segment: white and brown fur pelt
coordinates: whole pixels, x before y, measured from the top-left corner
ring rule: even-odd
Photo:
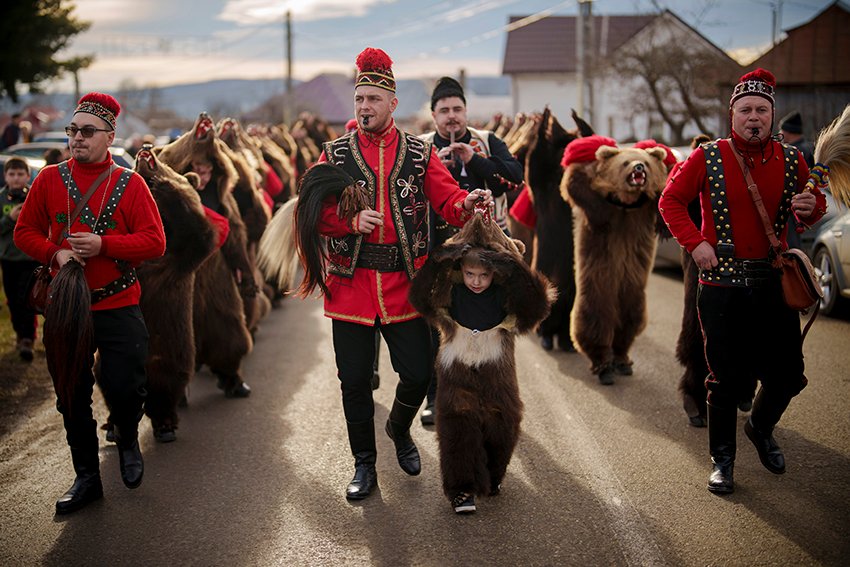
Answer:
[[[435,373],[438,385],[435,410],[443,488],[449,500],[462,490],[480,495],[492,495],[498,492],[518,439],[523,406],[519,391],[514,353],[516,336],[531,331],[548,314],[555,291],[545,277],[529,268],[522,258],[523,243],[507,238],[495,223],[476,214],[459,233],[432,254],[412,281],[410,302],[440,333],[440,345],[435,364]],[[474,333],[455,322],[449,315],[452,285],[464,283],[459,267],[464,254],[474,247],[484,248],[480,258],[492,266],[495,283],[501,284],[506,292],[506,319],[494,328]]]
[[[251,294],[245,288],[253,283],[251,265],[248,259],[246,230],[232,193],[237,177],[235,169],[221,149],[224,144],[215,136],[211,119],[203,112],[192,130],[156,152],[158,158],[180,174],[190,172],[193,157],[200,157],[213,163],[214,173],[208,185],[199,191],[214,191],[219,207],[219,213],[227,218],[230,226],[229,234],[221,248],[212,254],[196,273],[193,301],[193,324],[195,335],[196,365],[207,364],[226,390],[238,386],[241,382],[240,368],[242,358],[252,350],[253,342],[247,323],[243,296]],[[243,284],[239,288],[233,274],[238,269],[243,274]]]
[[[166,253],[161,257],[143,262],[136,270],[142,287],[140,305],[150,337],[146,367],[148,393],[145,402],[145,413],[151,420],[154,429],[176,428],[178,422],[177,407],[194,372],[195,362],[195,337],[193,327],[193,310],[195,274],[211,255],[217,252],[217,232],[206,216],[196,189],[199,180],[195,174],[180,175],[153,155],[149,146],[144,146],[136,157],[136,170],[147,182],[161,215],[166,237]]]
[[[572,205],[574,220],[575,264],[577,293],[571,316],[571,331],[574,344],[591,361],[591,370],[605,384],[613,383],[614,374],[632,374],[632,364],[628,353],[636,337],[645,327],[647,318],[645,289],[653,262],[656,245],[655,220],[658,200],[665,181],[664,150],[658,147],[645,150],[630,148],[622,149],[603,145],[596,151],[596,161],[570,164],[565,170],[561,187],[562,196]],[[639,164],[646,172],[646,183],[641,186],[630,185],[630,179]]]

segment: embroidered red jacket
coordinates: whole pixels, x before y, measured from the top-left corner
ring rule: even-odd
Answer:
[[[374,326],[377,318],[382,324],[396,323],[414,319],[420,316],[408,301],[410,282],[406,271],[384,272],[357,267],[352,278],[329,274],[326,281],[332,296],[325,298],[325,314],[328,318]],[[364,159],[376,176],[376,211],[383,213],[383,225],[364,237],[364,243],[395,244],[398,240],[390,205],[388,182],[397,154],[400,133],[393,122],[382,134],[375,136],[357,132],[359,146]],[[425,175],[424,192],[435,211],[452,225],[462,226],[472,215],[462,207],[468,193],[461,189],[432,149]],[[325,203],[319,230],[324,236],[340,237],[353,232],[352,228],[337,216],[337,201],[334,197]],[[328,161],[323,153],[319,161]]]

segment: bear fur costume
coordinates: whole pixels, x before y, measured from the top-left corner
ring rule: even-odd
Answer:
[[[251,351],[253,342],[247,326],[246,308],[242,298],[255,298],[258,290],[253,277],[253,269],[248,257],[246,229],[232,193],[238,174],[222,148],[225,144],[215,136],[212,120],[206,113],[201,113],[194,128],[171,143],[159,149],[156,156],[179,173],[191,172],[193,158],[209,161],[213,164],[213,174],[205,187],[198,191],[204,205],[227,218],[230,230],[222,247],[207,260],[196,273],[193,320],[195,333],[196,365],[207,364],[219,380],[219,386],[228,397],[244,397],[250,392],[242,380],[240,373],[241,359]],[[238,287],[234,274],[239,270],[243,279]]]
[[[565,130],[547,108],[538,122],[527,152],[525,174],[537,219],[536,226],[532,267],[544,275],[557,287],[558,297],[546,319],[540,323],[538,330],[544,350],[551,350],[557,337],[559,349],[569,352],[574,351],[570,328],[570,315],[575,297],[575,283],[573,249],[573,216],[569,204],[561,198],[559,188],[563,171],[560,163],[565,147],[578,136]]]
[[[262,159],[244,144],[240,136],[241,128],[235,120],[228,118],[221,120],[216,128],[223,143],[222,149],[237,171],[238,177],[233,188],[233,195],[246,228],[248,258],[252,271],[252,278],[258,285],[264,282],[256,261],[257,247],[271,217],[271,210],[264,200],[258,181],[260,174],[260,163]],[[251,297],[242,296],[246,309],[246,319],[249,330],[255,336],[260,320],[270,312],[273,290],[269,289],[269,293],[258,293]]]
[[[613,145],[613,141],[594,136],[578,140],[569,146],[564,156],[565,170],[561,187],[563,198],[573,206],[577,293],[571,316],[572,341],[582,353],[590,359],[592,371],[604,385],[613,384],[615,374],[632,375],[632,362],[628,355],[635,338],[645,327],[647,315],[645,290],[654,259],[656,244],[655,219],[658,200],[666,179],[665,150],[656,147],[646,150],[633,148],[619,149]],[[581,156],[589,153],[591,162]]]
[[[519,393],[514,353],[516,336],[531,331],[548,313],[555,292],[545,277],[530,269],[522,259],[523,244],[507,237],[490,218],[477,213],[459,233],[433,252],[412,281],[409,297],[412,305],[440,332],[440,346],[435,363],[435,375],[438,384],[435,410],[443,489],[450,500],[463,491],[481,495],[497,495],[518,439],[523,408]],[[462,257],[471,248],[484,249],[480,256],[492,266],[494,274],[493,282],[501,284],[505,289],[507,317],[496,327],[483,331],[473,332],[454,321],[449,314],[452,284],[464,285],[460,268]]]
[[[199,179],[193,172],[182,176],[156,158],[151,150],[151,146],[145,145],[136,156],[136,170],[147,182],[162,217],[167,243],[165,256],[144,262],[136,269],[142,288],[140,305],[150,336],[148,357],[146,365],[147,381],[147,396],[145,402],[145,413],[151,420],[155,438],[162,441],[174,440],[173,432],[178,423],[177,406],[182,399],[195,367],[195,346],[193,324],[193,301],[196,271],[217,249],[218,238],[216,230],[207,218],[196,189]]]

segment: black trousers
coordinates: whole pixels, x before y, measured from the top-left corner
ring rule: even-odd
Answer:
[[[0,267],[2,267],[2,276],[3,286],[7,299],[12,326],[19,339],[34,339],[36,334],[37,321],[35,312],[27,306],[26,297],[27,286],[33,272],[40,263],[33,261],[22,261],[0,260]]]
[[[763,388],[788,399],[798,394],[807,384],[804,372],[799,314],[786,306],[782,297],[781,286],[778,279],[762,287],[725,287],[700,284],[697,297],[698,311],[704,339],[705,352],[710,374],[706,381],[709,403],[718,407],[729,407],[736,405],[740,392],[752,392],[756,380],[760,380]]]
[[[359,423],[374,419],[374,404],[371,386],[371,380],[376,349],[375,327],[355,323],[333,320],[333,339],[338,376],[341,383],[343,407],[346,420],[351,423]],[[389,348],[393,369],[399,374],[400,380],[396,390],[396,398],[405,405],[419,407],[424,400],[431,377],[433,365],[433,352],[429,327],[422,318],[409,321],[377,326]]]
[[[100,352],[100,376],[99,385],[109,410],[112,422],[124,432],[135,432],[142,415],[142,408],[146,393],[145,364],[148,352],[148,333],[139,305],[119,308],[92,312],[94,331],[94,337],[90,358],[91,363],[78,377],[70,411],[57,400],[57,409],[62,413],[69,446],[79,449],[97,447],[96,422],[93,418],[91,404],[95,379],[92,370],[95,350]],[[49,361],[49,370],[52,376],[56,375],[53,363]],[[50,322],[47,318],[44,327],[49,328]],[[46,351],[52,347],[45,341]]]

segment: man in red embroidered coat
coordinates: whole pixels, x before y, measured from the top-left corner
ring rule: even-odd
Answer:
[[[707,489],[723,495],[734,491],[733,468],[736,449],[737,402],[741,392],[751,391],[756,378],[762,382],[744,431],[756,447],[763,466],[777,475],[785,471],[784,457],[771,432],[792,398],[805,387],[799,314],[784,304],[778,271],[772,268],[770,243],[747,186],[739,158],[754,180],[778,238],[785,247],[788,217],[793,214],[799,225],[808,226],[824,216],[826,205],[821,191],[803,192],[809,169],[797,150],[772,139],[775,79],[768,71],[758,69],[741,77],[730,100],[731,137],[698,147],[677,173],[670,178],[659,202],[660,211],[675,239],[691,254],[700,271],[697,304],[709,373],[706,381],[709,445],[713,466]],[[702,209],[702,229],[695,226],[688,214],[688,204],[699,196]]]
[[[145,260],[161,256],[165,249],[165,237],[159,212],[144,180],[136,172],[116,167],[108,149],[114,139],[116,119],[121,107],[112,96],[100,93],[89,93],[81,98],[67,129],[72,159],[43,169],[35,180],[16,227],[14,239],[17,246],[38,261],[56,271],[72,259],[84,265],[85,278],[92,293],[93,348],[100,352],[100,386],[114,422],[122,479],[128,488],[136,488],[142,481],[143,463],[136,434],[145,394],[148,333],[138,304],[141,292],[132,267]],[[74,511],[102,496],[96,423],[92,416],[91,401],[94,377],[89,367],[77,380],[70,408],[59,402],[56,406],[62,414],[76,476],[74,484],[56,503],[56,513],[62,514]],[[68,218],[86,191],[108,169],[105,182],[101,182],[77,218]],[[58,245],[50,236],[63,233]],[[55,369],[50,368],[55,384]]]
[[[357,57],[358,74],[355,90],[355,114],[359,128],[324,146],[320,161],[328,161],[344,169],[369,194],[370,208],[360,212],[349,224],[339,218],[336,199],[325,203],[319,229],[328,239],[329,261],[325,314],[333,320],[333,341],[351,450],[355,458],[355,475],[345,492],[348,499],[365,499],[376,485],[374,411],[371,384],[375,347],[375,329],[377,325],[389,346],[393,367],[401,377],[385,429],[394,442],[400,467],[410,476],[420,473],[420,457],[408,429],[424,399],[431,375],[433,356],[429,328],[407,299],[411,278],[426,260],[429,247],[429,206],[450,223],[460,226],[471,217],[473,205],[479,198],[492,205],[490,190],[462,191],[428,143],[397,128],[391,116],[398,103],[389,57],[382,50],[367,48]]]

